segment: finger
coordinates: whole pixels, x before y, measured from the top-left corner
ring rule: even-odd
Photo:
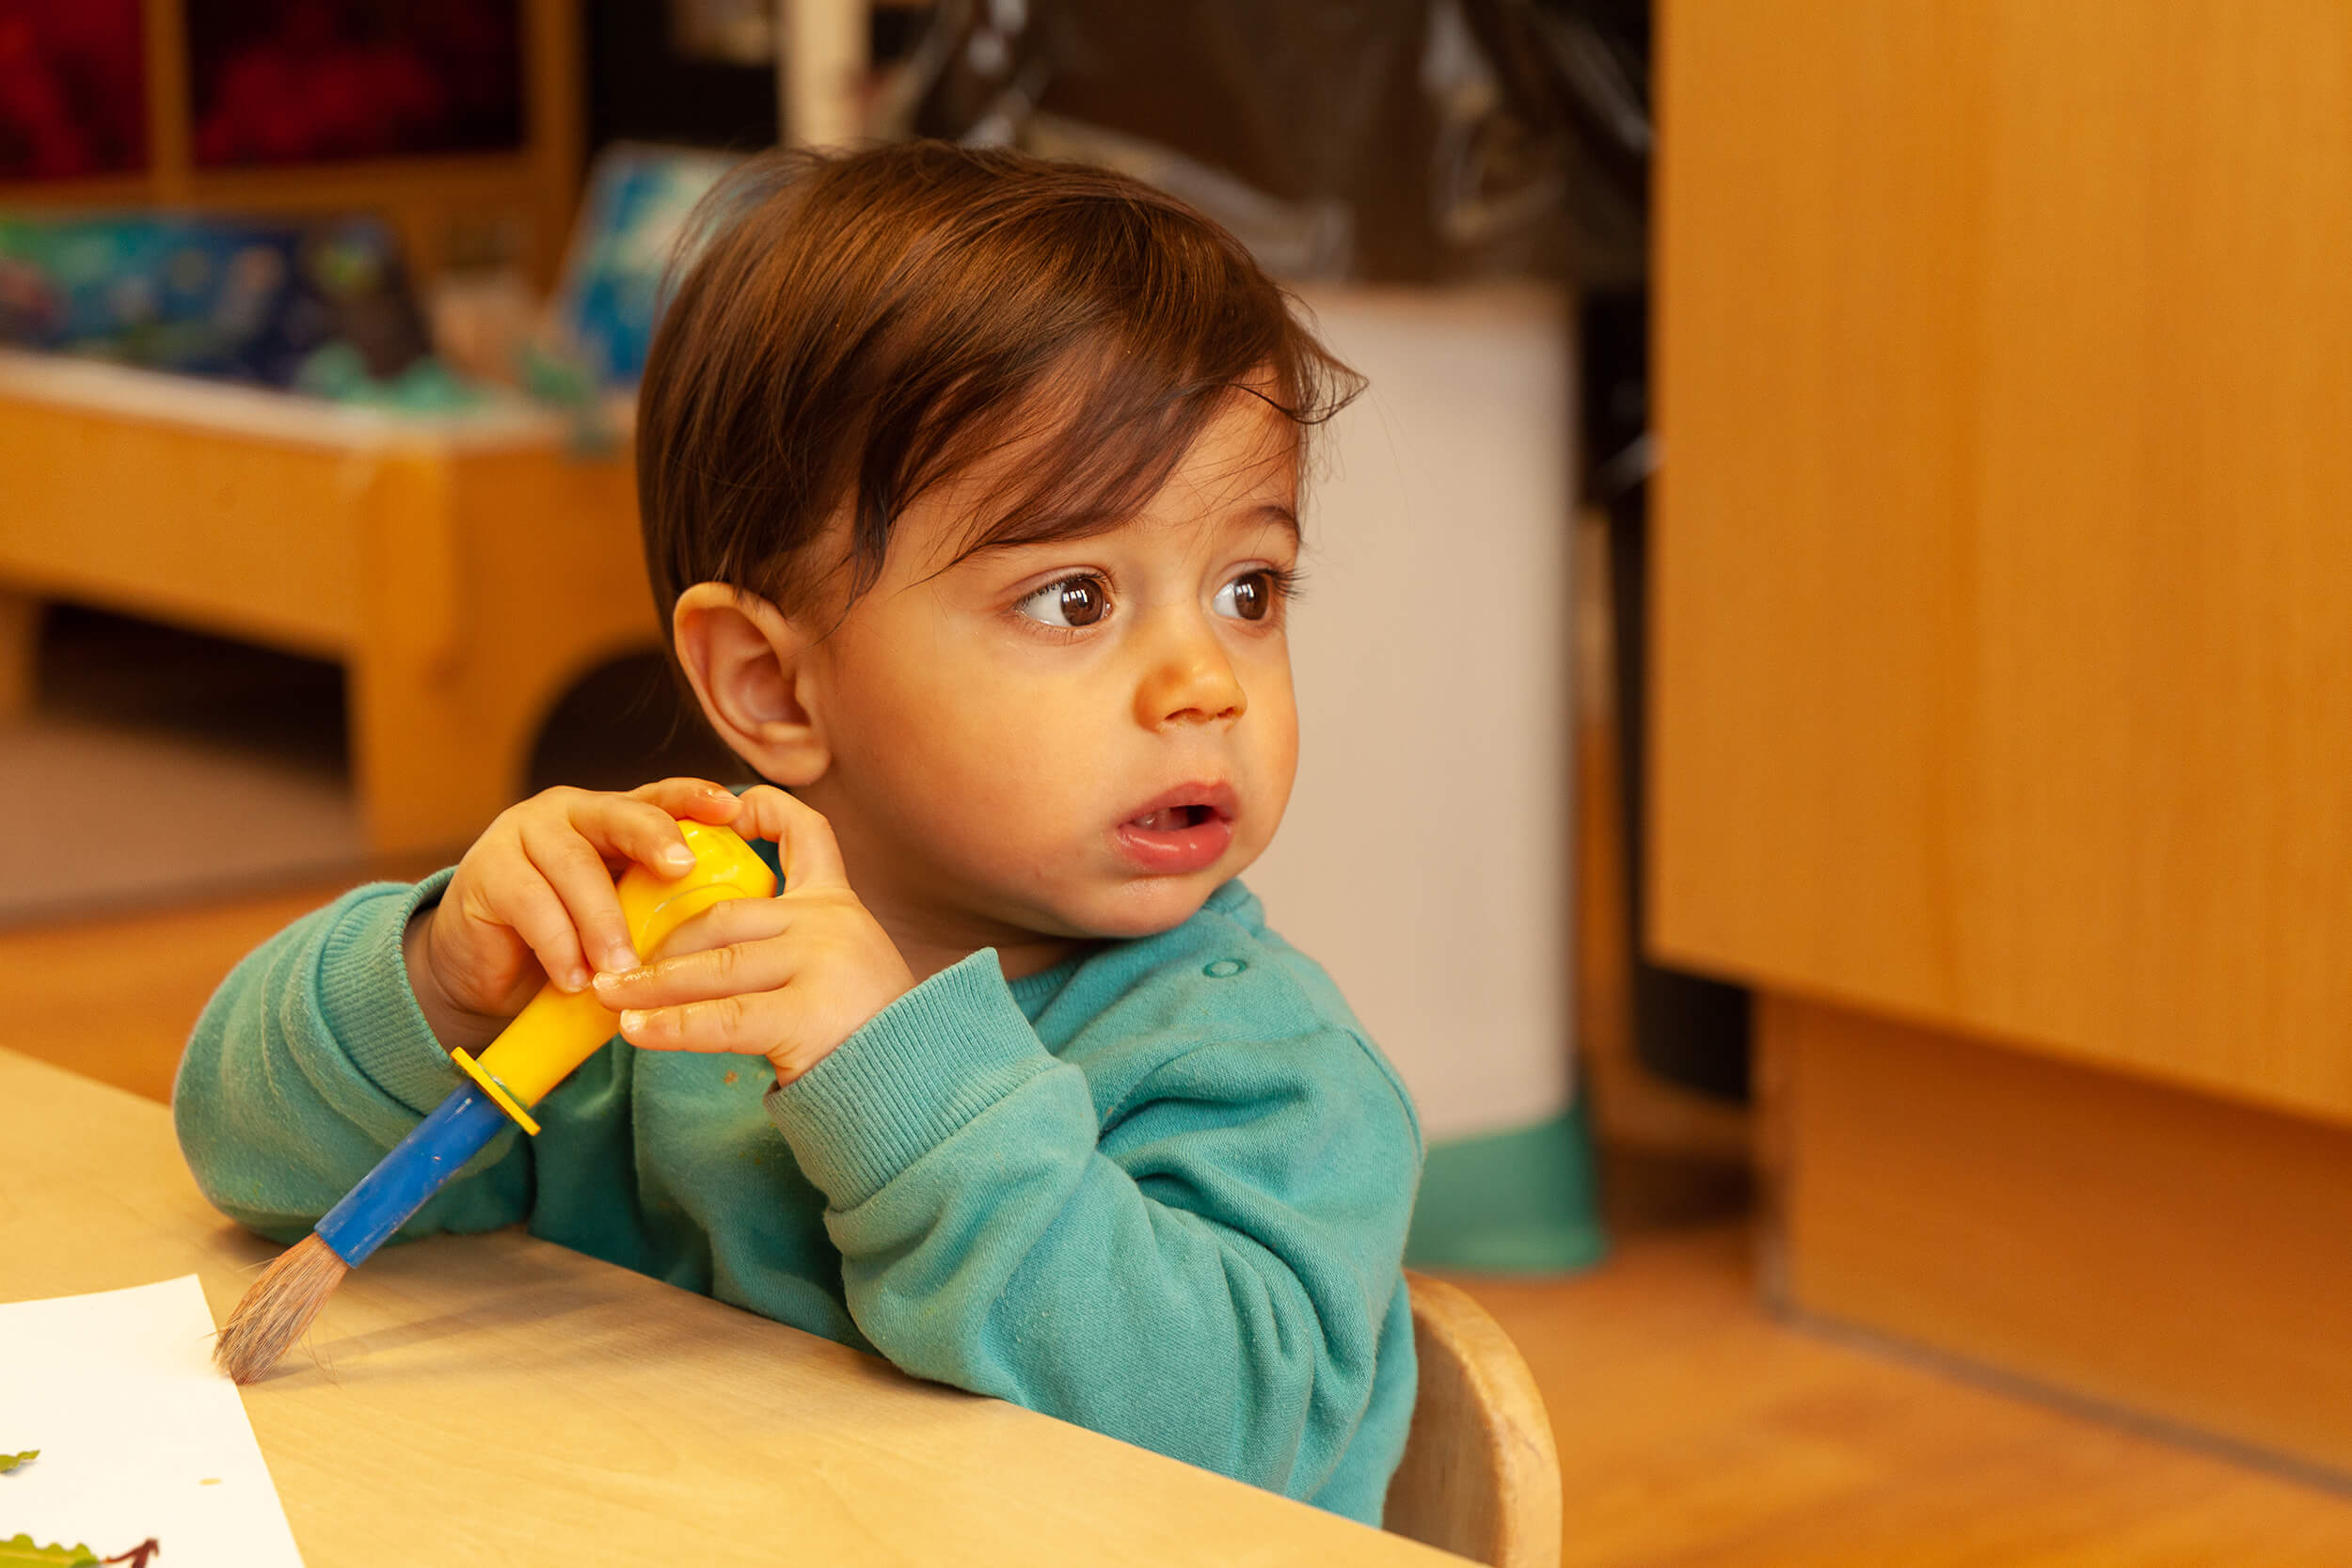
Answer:
[[[740,796],[743,816],[734,825],[743,836],[766,838],[777,842],[786,888],[795,892],[817,886],[849,887],[837,843],[830,825],[820,814],[786,792],[771,785],[756,785]]]
[[[658,957],[664,958],[703,951],[733,943],[768,941],[782,936],[801,914],[800,905],[779,898],[746,897],[729,898],[685,920],[662,944]]]
[[[803,958],[787,942],[754,941],[722,945],[664,958],[623,975],[598,975],[595,986],[599,1000],[610,1008],[644,1010],[677,1006],[695,1002],[770,991],[787,986],[802,969]]]
[[[584,795],[570,805],[567,814],[571,826],[598,850],[610,867],[631,861],[665,878],[674,879],[691,869],[696,861],[675,816],[663,806],[625,795]]]
[[[730,995],[665,1007],[624,1009],[620,1016],[620,1034],[631,1044],[644,1049],[765,1055],[783,1038],[794,1007],[787,993],[780,990],[750,995]]]
[[[577,933],[578,952],[598,970],[625,971],[638,966],[610,869],[596,847],[567,821],[535,818],[523,824],[520,836],[525,854],[557,895]]]
[[[579,991],[589,984],[590,976],[572,918],[553,889],[519,851],[512,873],[494,893],[485,888],[485,899],[494,919],[511,928],[531,950],[549,978],[565,991]]]
[[[629,798],[649,802],[675,817],[684,817],[723,825],[731,822],[741,807],[735,792],[711,781],[691,777],[674,777],[645,784],[628,792]]]
[[[771,943],[787,930],[799,911],[784,899],[731,898],[683,922],[643,968],[596,976],[596,994],[611,1007],[662,1006],[736,990],[772,989],[787,977],[782,968],[763,969],[758,973],[774,976],[755,981],[721,966],[682,967],[682,960],[737,945]]]

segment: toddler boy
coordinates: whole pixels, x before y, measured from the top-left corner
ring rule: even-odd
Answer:
[[[539,1105],[536,1139],[508,1133],[418,1214],[404,1235],[527,1223],[533,1233],[884,1356],[912,1372],[1012,1401],[1374,1524],[1403,1446],[1415,1386],[1410,1316],[1400,1259],[1422,1150],[1410,1100],[1326,975],[1273,932],[1237,877],[1269,843],[1291,790],[1297,737],[1285,641],[1305,437],[1354,388],[1234,240],[1167,197],[1117,176],[1002,153],[922,145],[760,160],[715,198],[712,230],[664,317],[644,378],[637,439],[647,561],[676,662],[712,728],[765,782],[741,793],[672,779],[621,796],[556,789],[504,812],[451,871],[358,890],[284,931],[239,964],[197,1025],[174,1095],[182,1145],[212,1201],[276,1239],[296,1239],[459,1081],[446,1052],[485,1045],[543,982],[594,991],[620,1015],[620,1034]],[[620,866],[682,870],[679,816],[729,824],[775,856],[785,891],[699,915],[659,955],[631,953],[612,886]]]

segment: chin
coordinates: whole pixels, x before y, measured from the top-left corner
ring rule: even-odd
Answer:
[[[1195,915],[1213,892],[1236,873],[1216,869],[1184,875],[1139,879],[1087,901],[1083,911],[1072,911],[1084,935],[1102,940],[1132,940],[1155,935],[1177,927]]]

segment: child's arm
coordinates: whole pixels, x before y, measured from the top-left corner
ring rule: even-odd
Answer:
[[[1309,1027],[1294,1035],[1216,1031],[1248,1000],[1203,978],[1189,998],[1164,991],[1151,1006],[1166,1020],[1157,1037],[1103,1020],[1108,1051],[1165,1055],[1112,1105],[1097,1106],[1082,1036],[1059,1060],[1046,1053],[985,952],[926,983],[806,1076],[771,1092],[771,1112],[828,1201],[827,1228],[844,1255],[848,1298],[861,1329],[897,1363],[1304,1499],[1322,1492],[1367,1412],[1383,1326],[1393,1309],[1421,1156],[1418,1133],[1399,1092],[1360,1040],[1340,1029]]]
[[[183,1152],[207,1198],[230,1217],[280,1243],[296,1241],[462,1080],[426,1023],[407,981],[400,943],[412,911],[439,898],[452,874],[445,871],[417,884],[377,883],[357,889],[284,929],[241,961],[219,987],[198,1021],[179,1069],[172,1104]],[[465,1177],[447,1185],[400,1234],[491,1229],[521,1218],[530,1195],[530,1161],[511,1132],[500,1134]]]
[[[183,1151],[206,1196],[234,1219],[280,1241],[299,1237],[462,1080],[446,1054],[450,1047],[480,1048],[553,973],[571,990],[586,984],[586,963],[631,962],[610,867],[632,859],[671,876],[692,863],[675,824],[680,815],[724,822],[738,811],[732,793],[699,780],[668,780],[625,796],[553,790],[503,812],[454,868],[413,886],[382,882],[357,890],[281,932],[237,965],[200,1015],[175,1083],[174,1112]],[[531,1160],[505,1132],[401,1229],[402,1236],[490,1228],[522,1219],[531,1198]]]

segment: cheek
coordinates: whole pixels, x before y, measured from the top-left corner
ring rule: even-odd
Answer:
[[[1285,660],[1278,681],[1265,683],[1263,695],[1252,692],[1252,719],[1263,714],[1265,721],[1258,730],[1257,745],[1266,801],[1278,813],[1285,805],[1295,781],[1299,747],[1295,703]]]
[[[1255,742],[1268,757],[1279,756],[1295,761],[1297,749],[1297,710],[1286,644],[1279,642],[1245,663],[1240,672],[1248,698],[1248,720],[1255,733]]]
[[[918,680],[874,691],[861,709],[852,742],[864,764],[858,768],[882,807],[908,829],[933,840],[935,847],[963,858],[1000,847],[1007,856],[1019,856],[1058,823],[1065,823],[1097,768],[1101,721],[1077,711],[1066,694],[1001,679],[966,664],[966,678]]]

